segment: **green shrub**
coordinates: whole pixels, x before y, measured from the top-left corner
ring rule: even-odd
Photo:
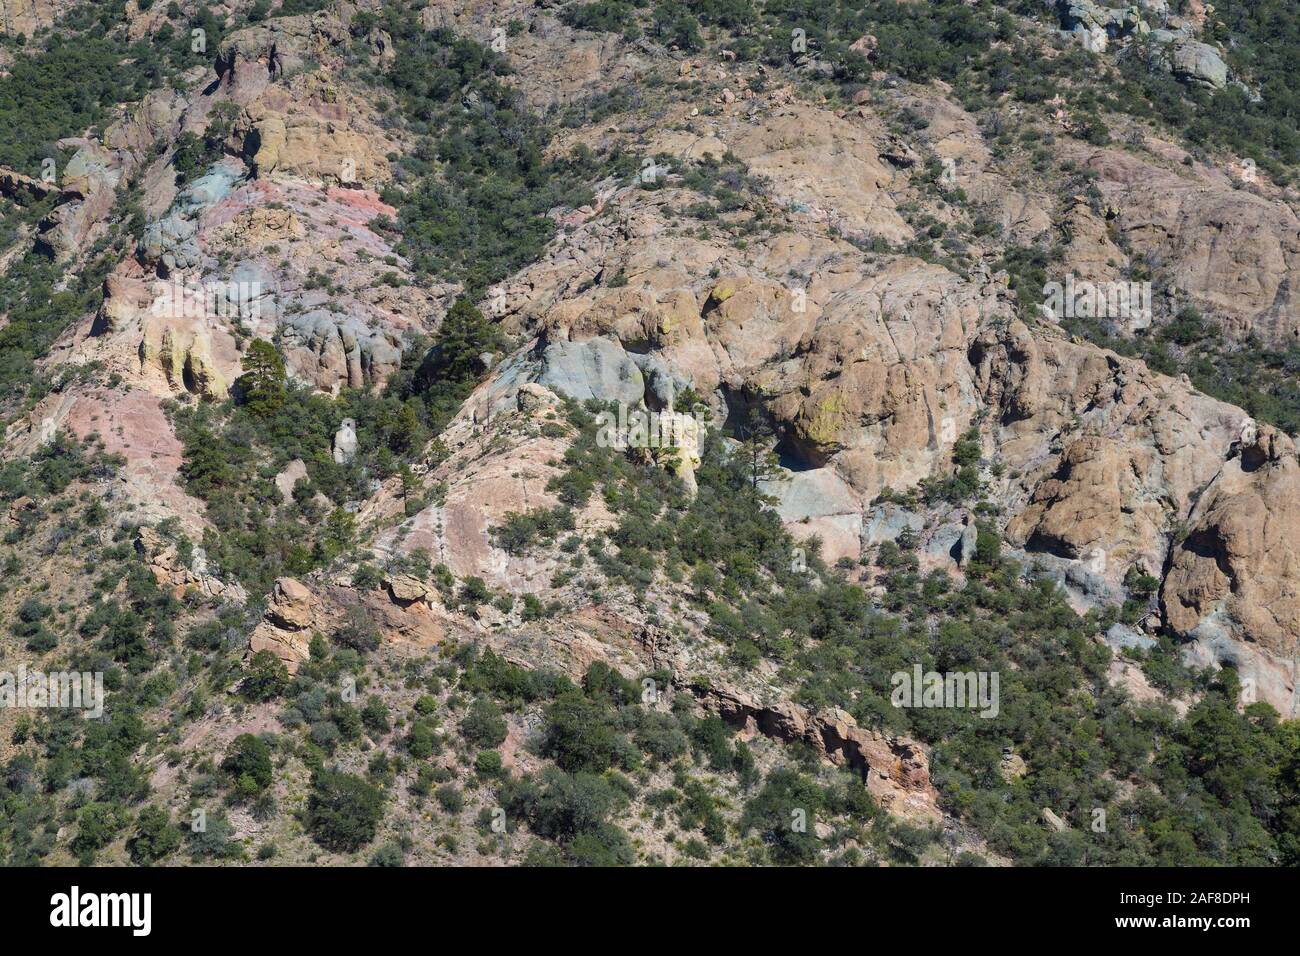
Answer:
[[[321,770],[313,776],[306,812],[306,826],[315,841],[324,848],[339,852],[354,852],[373,840],[384,813],[384,795],[380,790],[356,775],[332,770]]]
[[[465,805],[463,793],[455,785],[448,783],[438,787],[435,794],[436,800],[444,812],[451,814],[459,814]]]
[[[488,697],[478,697],[472,704],[460,727],[462,735],[470,746],[481,749],[496,747],[505,741],[507,734],[506,723],[499,708]]]
[[[179,849],[182,839],[181,832],[171,821],[169,813],[163,809],[153,805],[142,808],[137,817],[137,827],[134,836],[127,841],[127,848],[133,862],[138,865],[147,866],[162,860]]]
[[[495,750],[484,750],[479,753],[475,760],[475,771],[484,777],[493,777],[500,776],[503,771],[503,762],[501,754]]]
[[[273,781],[273,769],[271,759],[271,749],[266,742],[251,734],[245,733],[235,738],[227,749],[221,768],[231,780],[234,794],[238,799],[249,799],[267,789]]]
[[[770,772],[761,791],[746,804],[740,823],[741,832],[757,830],[775,862],[782,864],[810,864],[817,860],[820,850],[814,829],[816,812],[823,807],[824,797],[821,789],[794,770],[781,768]]]

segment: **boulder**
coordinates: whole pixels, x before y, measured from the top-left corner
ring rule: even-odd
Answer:
[[[1008,747],[1003,749],[999,770],[1001,776],[1008,782],[1023,777],[1028,770],[1028,766],[1022,757]]]
[[[308,659],[310,643],[316,621],[317,602],[314,594],[302,583],[292,578],[281,578],[276,581],[263,619],[251,634],[248,651],[249,657],[263,650],[268,650],[285,663],[290,673],[294,673],[302,662]]]
[[[314,623],[316,598],[307,587],[295,579],[286,577],[278,579],[275,583],[265,619],[279,627],[290,630],[301,630],[309,627]]]
[[[345,464],[350,462],[356,454],[358,443],[356,432],[356,422],[352,419],[344,419],[333,440],[333,457],[335,462],[339,464]]]
[[[294,459],[275,477],[274,482],[286,502],[291,501],[295,485],[300,481],[308,479],[308,473],[304,462],[300,459]]]
[[[959,540],[958,555],[958,563],[964,567],[974,558],[977,548],[978,530],[972,518],[968,515]]]
[[[1108,629],[1105,635],[1105,643],[1115,650],[1148,650],[1156,646],[1157,642],[1155,639],[1121,623],[1117,622]]]
[[[557,407],[560,399],[552,391],[537,383],[528,382],[520,386],[517,396],[517,405],[520,411],[531,413]]]
[[[38,504],[29,496],[23,495],[13,501],[8,510],[8,518],[12,523],[20,524],[25,515],[34,514],[39,510]]]
[[[542,355],[542,371],[536,382],[556,393],[582,401],[593,399],[633,405],[640,403],[645,395],[645,383],[640,369],[620,344],[607,338],[599,337],[580,342],[557,341],[547,344]]]
[[[385,582],[386,586],[393,601],[400,604],[409,604],[419,601],[428,600],[436,595],[435,589],[415,576],[403,573],[389,576]]]
[[[1041,814],[1043,822],[1056,832],[1064,832],[1069,829],[1069,825],[1056,814],[1051,808],[1044,807]]]
[[[1198,41],[1186,40],[1173,46],[1170,56],[1172,73],[1181,81],[1212,89],[1221,89],[1227,85],[1228,77],[1228,68],[1218,53],[1213,47]]]
[[[953,523],[944,523],[933,529],[926,538],[921,548],[921,555],[936,567],[951,570],[953,565],[959,565],[962,547],[962,541],[964,530],[963,526]]]

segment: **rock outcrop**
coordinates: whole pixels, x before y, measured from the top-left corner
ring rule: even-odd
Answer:
[[[892,813],[922,823],[932,823],[941,818],[937,805],[937,793],[930,782],[927,755],[921,744],[904,737],[889,735],[859,727],[849,714],[837,710],[818,715],[790,702],[763,704],[736,688],[711,686],[693,688],[703,705],[734,725],[788,741],[801,741],[811,745],[833,762],[847,765],[863,774],[869,791]]]
[[[72,6],[74,0],[53,0],[53,2],[38,2],[38,0],[0,0],[0,34],[7,37],[24,36],[30,37],[39,29],[51,26]]]
[[[188,564],[182,558],[179,545],[167,540],[156,529],[146,525],[138,528],[134,548],[145,561],[158,583],[168,588],[177,596],[182,596],[191,588],[208,597],[218,597],[238,604],[247,600],[247,592],[238,583],[226,584],[216,577],[207,573],[206,560],[201,548],[193,548]]]
[[[1229,71],[1218,51],[1208,44],[1197,40],[1191,24],[1180,20],[1176,29],[1153,28],[1151,24],[1162,24],[1167,16],[1167,5],[1159,2],[1134,4],[1120,8],[1106,6],[1087,0],[1057,0],[1056,7],[1062,29],[1076,37],[1093,53],[1106,53],[1112,39],[1125,41],[1135,37],[1144,38],[1160,49],[1165,67],[1181,82],[1210,89],[1221,89],[1228,84]]]
[[[1264,426],[1224,467],[1203,492],[1189,518],[1186,536],[1174,546],[1161,594],[1167,623],[1175,632],[1196,642],[1190,653],[1195,662],[1235,665],[1242,677],[1254,681],[1260,699],[1268,700],[1287,717],[1300,715],[1295,695],[1297,660],[1300,653],[1300,554],[1293,543],[1300,526],[1300,468],[1292,441],[1274,429]]]
[[[1071,148],[1071,156],[1096,174],[1094,182],[1132,254],[1160,264],[1166,283],[1178,293],[1177,303],[1159,303],[1170,306],[1191,305],[1219,318],[1223,333],[1238,341],[1252,335],[1283,348],[1294,342],[1300,329],[1300,220],[1292,204],[1235,187],[1222,175],[1159,162],[1113,148],[1093,149]],[[1088,257],[1067,259],[1068,267],[1086,276],[1091,272]]]
[[[1191,40],[1175,40],[1171,45],[1169,54],[1172,72],[1177,78],[1186,82],[1210,89],[1221,89],[1227,85],[1229,74],[1228,68],[1216,49],[1207,44]]]
[[[408,605],[422,601],[429,601],[436,598],[437,592],[435,588],[413,575],[401,573],[389,576],[385,581],[385,585],[392,600],[402,605]]]
[[[5,167],[0,167],[0,194],[21,204],[41,199],[50,194],[58,191],[58,187],[42,179],[26,175]]]
[[[263,619],[250,636],[249,651],[250,656],[266,649],[284,662],[290,673],[295,673],[299,665],[309,657],[309,647],[312,636],[318,626],[317,616],[318,600],[309,588],[293,578],[281,578],[276,581]]]
[[[637,461],[669,467],[692,489],[705,430],[762,420],[782,469],[761,484],[788,530],[866,581],[859,557],[886,542],[914,542],[918,572],[970,576],[984,524],[1004,532],[1005,549],[1030,572],[1058,580],[1079,610],[1124,602],[1132,569],[1162,579],[1140,626],[1114,625],[1101,638],[1117,652],[1110,679],[1140,701],[1162,697],[1132,662],[1165,626],[1194,663],[1236,667],[1257,697],[1300,717],[1300,561],[1292,544],[1300,517],[1300,469],[1292,439],[1136,361],[1067,336],[1057,316],[1026,316],[1000,263],[1014,246],[1060,250],[1050,266],[1091,282],[1114,282],[1149,268],[1158,279],[1154,325],[1188,303],[1220,319],[1225,337],[1289,348],[1300,334],[1300,221],[1293,193],[1243,181],[1133,125],[1104,148],[1081,139],[1067,103],[1005,101],[975,117],[943,83],[915,84],[880,74],[834,106],[807,98],[782,68],[666,57],[651,45],[569,28],[529,6],[527,31],[511,39],[509,81],[531,104],[584,110],[623,83],[639,110],[598,123],[558,124],[548,156],[577,147],[639,151],[656,188],[609,174],[578,207],[549,210],[555,234],[538,259],[486,292],[510,346],[477,358],[484,379],[407,477],[379,481],[351,418],[332,436],[332,462],[371,481],[368,498],[344,502],[379,578],[344,569],[277,581],[247,650],[268,651],[296,671],[316,633],[334,633],[343,614],[360,608],[383,633],[385,652],[427,651],[449,631],[527,666],[559,665],[575,680],[597,659],[638,677],[652,668],[690,677],[695,700],[742,730],[809,745],[828,760],[857,770],[886,809],[926,825],[943,819],[923,745],[859,725],[844,711],[814,712],[792,703],[768,659],[752,675],[730,670],[684,587],[632,601],[621,583],[597,586],[558,543],[520,554],[503,548],[499,530],[511,517],[562,504],[554,485],[574,435],[562,402],[596,400],[686,426],[671,448],[630,448]],[[144,212],[143,236],[108,275],[97,314],[74,317],[38,371],[51,387],[6,428],[3,456],[33,454],[61,428],[126,459],[105,500],[132,523],[176,518],[188,541],[201,540],[209,519],[178,477],[184,451],[168,420],[172,402],[228,398],[251,338],[275,342],[291,379],[326,394],[385,387],[413,342],[427,341],[463,287],[417,276],[391,226],[413,171],[389,158],[413,153],[415,135],[357,77],[393,66],[394,38],[344,3],[309,15],[276,17],[236,29],[182,90],[154,92],[97,135],[62,141],[73,159],[53,180],[0,169],[0,193],[20,204],[58,200],[32,238],[74,270],[88,261],[125,186]],[[1162,0],[1109,9],[1085,0],[1059,0],[1065,29],[1112,50],[1144,36],[1179,80],[1211,91],[1237,81],[1189,23],[1168,24]],[[242,603],[248,595],[209,574],[202,555],[144,525],[135,545],[153,575],[172,592]],[[548,610],[540,622],[501,601],[467,615],[418,572],[434,563],[506,595],[535,595]],[[178,135],[207,133],[212,115],[225,115],[218,160],[190,175],[173,164]],[[427,28],[450,22],[489,37],[501,5],[434,3],[419,14]],[[622,521],[600,494],[571,512],[577,536],[597,537]],[[967,455],[989,502],[929,495]],[[0,24],[38,23],[44,14],[23,0],[0,0]],[[286,503],[309,466],[296,459],[273,479]],[[4,518],[12,531],[33,519],[35,503],[16,501]],[[864,35],[852,48],[878,64],[880,40]],[[834,68],[811,56],[797,65],[805,79]],[[1025,110],[1038,137],[1007,136]],[[1003,759],[1007,780],[1032,772],[1021,759]],[[142,39],[161,21],[156,12],[131,24]],[[1040,818],[1054,831],[1070,825],[1046,808]],[[699,183],[717,175],[726,203]]]

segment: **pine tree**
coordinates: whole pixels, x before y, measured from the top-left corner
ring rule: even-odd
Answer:
[[[248,410],[259,417],[268,417],[280,409],[286,398],[286,373],[284,361],[272,343],[257,338],[251,343],[244,358],[245,373],[239,380],[243,403]]]
[[[757,490],[760,483],[782,480],[785,474],[775,449],[775,431],[756,404],[749,407],[744,424],[737,430],[741,443],[741,453],[752,490]]]
[[[452,416],[477,383],[482,370],[480,355],[501,351],[505,344],[502,332],[465,298],[459,298],[452,306],[443,320],[434,345],[416,372],[415,385],[422,395],[434,422],[438,427]]]

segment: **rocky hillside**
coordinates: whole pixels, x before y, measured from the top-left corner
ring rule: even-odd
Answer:
[[[1077,2],[679,0],[271,0],[0,3],[0,768],[0,854],[8,863],[643,864],[1290,864],[1300,859],[1300,558],[1292,542],[1300,522],[1300,299],[1294,35],[1258,4],[1144,1],[1121,10]],[[30,693],[58,672],[100,681],[102,714]]]

